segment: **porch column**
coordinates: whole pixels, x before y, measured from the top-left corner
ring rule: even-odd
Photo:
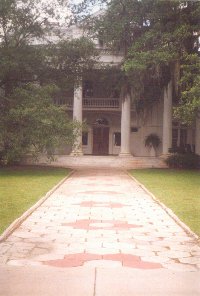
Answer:
[[[80,79],[75,85],[74,89],[74,93],[73,112],[73,120],[78,122],[78,123],[82,124],[82,82]],[[74,144],[73,147],[71,155],[83,155],[82,146],[82,130],[79,130],[79,131]]]
[[[200,155],[200,115],[198,115],[198,117],[196,118],[196,122],[195,137],[195,153],[199,155]]]
[[[163,120],[163,136],[162,140],[163,146],[163,155],[169,154],[168,153],[169,148],[171,148],[172,144],[172,81],[170,81],[167,86],[164,90],[164,101]]]
[[[131,155],[130,150],[130,131],[131,123],[130,125],[131,119],[131,104],[130,95],[127,95],[122,101],[121,121],[121,150],[119,155],[122,156],[127,156]]]

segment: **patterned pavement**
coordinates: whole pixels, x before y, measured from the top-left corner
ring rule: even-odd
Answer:
[[[50,266],[63,268],[78,267],[127,267],[140,270],[165,269],[176,271],[196,271],[200,269],[200,247],[195,238],[190,236],[136,183],[124,171],[106,170],[78,170],[68,179],[36,210],[0,245],[0,264],[10,266]]]

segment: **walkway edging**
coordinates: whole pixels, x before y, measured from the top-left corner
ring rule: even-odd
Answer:
[[[32,213],[48,199],[57,189],[58,188],[74,173],[74,170],[71,170],[68,175],[64,178],[49,191],[47,192],[45,196],[44,196],[36,202],[33,206],[23,213],[20,217],[13,221],[3,233],[0,237],[0,242],[2,242],[7,239],[9,235],[25,221]]]
[[[200,237],[191,230],[185,223],[180,220],[174,212],[157,199],[155,195],[151,192],[141,183],[134,177],[128,172],[127,173],[129,176],[131,178],[147,193],[151,196],[153,200],[161,206],[165,211],[178,225],[182,227],[187,234],[194,237],[198,242],[200,241]]]

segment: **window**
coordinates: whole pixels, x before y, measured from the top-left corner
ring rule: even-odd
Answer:
[[[138,128],[136,127],[131,127],[131,132],[138,132]]]
[[[181,129],[180,132],[180,147],[185,147],[187,143],[187,130],[185,129]]]
[[[111,88],[110,95],[111,98],[119,98],[120,97],[120,93],[118,89],[117,89],[115,85],[114,84]]]
[[[93,85],[92,81],[87,80],[87,81],[84,82],[83,95],[84,98],[91,98],[93,95]]]
[[[115,132],[114,135],[114,145],[117,146],[121,146],[121,133],[119,132]]]
[[[87,146],[88,144],[88,132],[83,132],[82,135],[82,145]]]
[[[177,148],[178,146],[178,129],[173,129],[172,132],[172,148]]]
[[[178,148],[184,151],[187,149],[187,130],[186,126],[183,125],[177,122],[173,122],[172,137],[172,148]]]
[[[103,32],[99,31],[98,34],[98,43],[101,48],[102,46],[103,48],[104,44]]]
[[[104,42],[102,37],[100,36],[98,39],[99,46],[102,47],[104,46]]]

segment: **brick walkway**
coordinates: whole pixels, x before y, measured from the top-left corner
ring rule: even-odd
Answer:
[[[0,264],[12,266],[50,266],[63,268],[80,267],[127,267],[140,270],[165,269],[176,271],[196,271],[200,269],[200,248],[194,238],[187,235],[183,229],[175,223],[173,219],[145,192],[124,172],[109,170],[93,170],[83,171],[79,170],[68,179],[17,229],[9,236],[7,240],[0,244]]]

